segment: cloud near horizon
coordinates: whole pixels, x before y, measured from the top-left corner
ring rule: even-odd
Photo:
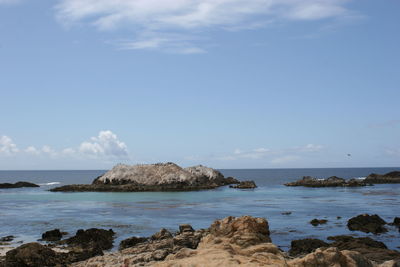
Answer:
[[[311,21],[329,19],[338,19],[342,17],[351,17],[354,13],[345,7],[350,0],[245,0],[167,0],[161,1],[153,0],[60,0],[56,6],[56,14],[58,21],[65,25],[70,26],[77,24],[91,25],[100,31],[114,31],[120,29],[128,30],[132,35],[128,39],[116,43],[120,49],[156,49],[183,54],[204,53],[205,49],[198,44],[193,35],[204,35],[204,31],[211,30],[234,31],[264,27],[272,23],[286,21]]]
[[[128,149],[125,143],[119,140],[116,134],[109,130],[104,131],[100,131],[97,137],[91,137],[89,141],[85,141],[75,148],[68,147],[58,151],[48,145],[44,145],[41,149],[34,146],[29,146],[24,149],[19,149],[10,137],[6,136],[0,136],[0,155],[8,156],[13,155],[23,154],[31,156],[48,156],[55,159],[56,157],[63,158],[67,157],[97,159],[101,160],[114,159],[129,159],[129,154]]]

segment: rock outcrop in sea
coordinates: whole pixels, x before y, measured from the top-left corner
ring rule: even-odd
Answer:
[[[334,176],[324,179],[318,179],[310,176],[306,176],[301,179],[297,181],[284,184],[287,186],[294,186],[315,187],[351,187],[366,186],[370,184],[365,181],[366,180],[352,179],[348,180]]]
[[[377,234],[387,232],[387,229],[383,226],[387,223],[384,220],[377,215],[362,214],[348,220],[347,227],[348,225],[349,230],[354,231],[361,231],[363,232]]]
[[[92,184],[88,185],[68,185],[50,189],[54,192],[79,191],[98,191],[125,192],[148,191],[184,191],[208,189],[212,189],[221,186],[240,183],[239,181],[231,177],[225,178],[222,173],[214,169],[199,165],[187,168],[183,168],[173,163],[157,163],[159,164],[136,165],[117,165],[109,171],[94,180]]]
[[[20,181],[13,184],[14,183],[0,183],[0,189],[10,189],[15,188],[32,187],[41,187],[38,185],[33,183]]]
[[[379,184],[383,184],[400,183],[400,171],[393,171],[382,175],[373,173],[366,177],[366,179],[364,180],[366,183]]]

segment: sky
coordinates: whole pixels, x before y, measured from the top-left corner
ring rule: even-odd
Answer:
[[[400,2],[396,0],[378,1],[370,0],[72,0],[0,0],[0,170],[65,169],[107,169],[118,163],[133,164],[173,161],[185,167],[200,164],[216,168],[311,168],[340,167],[400,167],[400,30]]]

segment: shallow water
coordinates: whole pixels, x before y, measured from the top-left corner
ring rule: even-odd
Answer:
[[[103,228],[112,228],[117,234],[116,245],[120,240],[134,235],[149,236],[163,227],[175,232],[181,223],[190,223],[195,229],[208,227],[214,220],[230,216],[251,215],[268,219],[273,242],[285,250],[289,248],[291,240],[309,237],[324,239],[330,235],[349,234],[357,236],[369,236],[386,243],[392,250],[400,245],[400,233],[396,228],[388,226],[390,232],[380,235],[367,234],[360,232],[351,232],[346,228],[347,219],[356,215],[364,213],[378,214],[389,223],[396,216],[400,216],[400,185],[376,185],[371,187],[349,188],[318,188],[284,187],[283,183],[298,179],[305,174],[321,178],[333,175],[346,178],[363,177],[372,172],[385,173],[397,168],[353,168],[351,169],[268,169],[246,170],[221,170],[227,176],[234,176],[242,180],[254,179],[259,188],[252,190],[237,190],[224,187],[213,190],[192,192],[149,192],[127,193],[54,193],[46,190],[59,184],[44,185],[39,188],[31,188],[0,190],[0,236],[16,235],[18,240],[33,241],[39,239],[42,232],[56,228],[74,234],[77,229],[94,227]],[[0,171],[0,182],[12,182],[24,180],[42,184],[53,183],[67,184],[76,183],[89,183],[104,171]],[[327,224],[315,227],[308,222],[315,218],[323,218],[328,220]],[[292,212],[283,216],[282,212]]]

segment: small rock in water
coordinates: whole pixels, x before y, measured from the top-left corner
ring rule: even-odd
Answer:
[[[1,243],[2,242],[9,242],[13,240],[14,240],[15,236],[9,235],[11,236],[7,236],[0,238]]]
[[[257,188],[257,187],[254,181],[243,181],[236,185],[231,185],[230,188],[243,189],[250,189]]]
[[[383,226],[387,223],[384,220],[377,215],[362,214],[352,218],[348,220],[347,227],[348,225],[349,230],[354,231],[360,231],[368,233],[372,233],[377,234],[387,232],[387,229]]]
[[[59,229],[55,229],[46,232],[42,234],[42,240],[47,241],[57,241],[61,240],[63,234],[61,233]]]
[[[293,213],[291,212],[283,212],[280,214],[285,215],[291,215]]]
[[[310,221],[310,224],[314,225],[312,226],[317,226],[321,224],[325,224],[329,221],[328,220],[322,219],[314,219]]]

